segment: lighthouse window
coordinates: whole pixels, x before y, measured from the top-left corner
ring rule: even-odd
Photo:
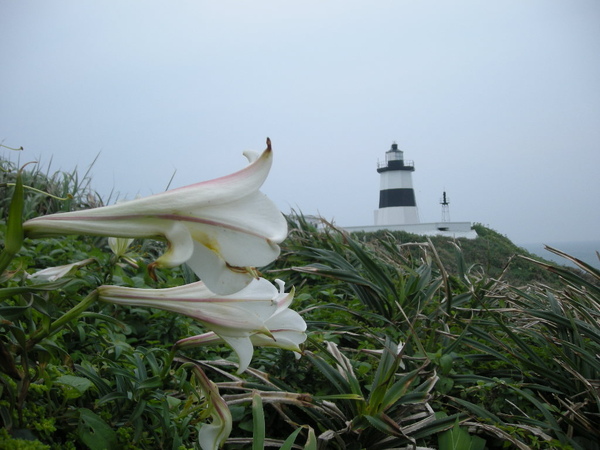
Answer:
[[[386,160],[389,161],[393,161],[402,160],[403,158],[402,152],[398,151],[393,152],[391,151],[386,154]]]

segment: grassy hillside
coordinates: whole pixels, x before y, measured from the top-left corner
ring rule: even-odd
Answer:
[[[105,238],[76,236],[24,240],[12,255],[21,222],[14,220],[14,167],[3,165],[8,171],[0,208],[11,213],[9,224],[0,222],[0,238],[5,245],[0,257],[7,265],[0,278],[0,449],[198,449],[200,432],[225,433],[225,449],[284,448],[374,450],[418,448],[425,449],[599,449],[600,433],[596,425],[600,416],[600,271],[582,266],[579,271],[515,256],[527,253],[493,230],[477,225],[478,239],[425,238],[404,233],[347,234],[329,226],[319,230],[300,215],[288,216],[289,232],[278,260],[259,270],[267,280],[283,279],[287,292],[295,291],[293,307],[309,325],[300,360],[290,351],[257,344],[249,370],[236,374],[238,358],[223,341],[196,348],[173,348],[173,342],[208,331],[198,320],[154,308],[126,306],[94,301],[99,284],[151,289],[185,285],[196,279],[184,266],[158,270],[153,279],[146,268],[164,251],[164,245],[147,238],[134,241],[123,256],[112,253]],[[23,178],[40,182],[23,195],[23,218],[102,203],[73,176],[58,174],[46,178],[38,171]],[[29,276],[42,269],[77,262],[82,263],[53,280]],[[55,192],[51,202],[40,190]]]
[[[480,224],[475,224],[473,227],[479,236],[473,240],[464,238],[454,239],[442,236],[430,236],[429,240],[436,251],[443,265],[448,271],[453,273],[457,271],[459,262],[456,252],[460,251],[464,260],[475,269],[479,270],[494,278],[500,277],[516,285],[523,285],[531,282],[554,283],[556,278],[536,264],[519,256],[526,257],[548,263],[543,259],[514,244],[505,236]],[[416,259],[423,258],[427,253],[424,247],[415,243],[427,244],[428,238],[422,236],[400,231],[380,231],[371,233],[352,233],[357,240],[376,246],[378,242],[383,241],[388,244],[392,243],[401,247],[401,254],[408,259]]]

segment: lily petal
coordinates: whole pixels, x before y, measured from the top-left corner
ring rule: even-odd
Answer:
[[[253,354],[254,348],[252,342],[249,337],[233,337],[222,334],[221,336],[224,341],[234,350],[237,355],[239,360],[239,364],[238,368],[237,373],[240,374],[245,371],[248,367],[251,361]]]

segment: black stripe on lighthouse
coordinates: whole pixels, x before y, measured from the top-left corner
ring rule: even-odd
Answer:
[[[416,207],[416,201],[414,191],[413,189],[405,188],[397,188],[395,189],[389,189],[380,191],[380,195],[379,208],[392,207]]]

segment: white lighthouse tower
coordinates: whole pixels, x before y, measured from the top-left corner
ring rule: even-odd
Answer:
[[[404,161],[403,151],[399,150],[397,144],[393,143],[390,150],[386,152],[385,162],[379,162],[377,171],[380,175],[380,192],[379,209],[375,211],[375,225],[380,226],[395,225],[416,224],[420,223],[414,190],[412,183],[412,172],[415,170],[413,161]]]

